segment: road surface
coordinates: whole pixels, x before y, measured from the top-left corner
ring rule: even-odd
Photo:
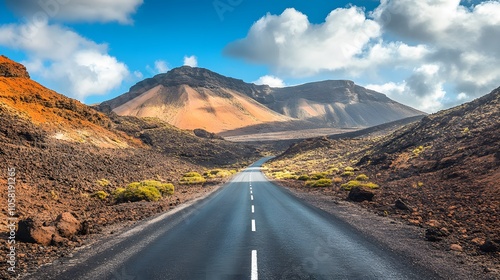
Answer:
[[[137,280],[172,279],[176,280],[215,279],[396,279],[433,279],[437,277],[425,269],[413,266],[411,262],[368,239],[345,223],[327,213],[306,204],[292,195],[288,191],[269,182],[261,172],[260,167],[266,159],[262,159],[234,177],[228,184],[204,200],[165,218],[159,218],[115,237],[113,246],[107,247],[103,244],[100,252],[80,263],[77,255],[70,265],[61,265],[58,272],[56,264],[32,278],[40,277],[58,279],[115,279],[120,280],[133,279]]]

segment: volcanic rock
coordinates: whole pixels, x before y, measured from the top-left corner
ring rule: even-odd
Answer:
[[[349,199],[355,202],[372,201],[373,197],[374,197],[374,193],[367,189],[360,187],[353,187],[349,193],[348,198]]]

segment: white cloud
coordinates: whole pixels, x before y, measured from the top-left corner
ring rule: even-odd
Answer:
[[[155,63],[155,68],[158,73],[164,73],[168,71],[169,69],[166,62],[162,60],[156,60]]]
[[[37,30],[30,30],[27,24],[21,25],[0,25],[0,45],[24,51],[28,54],[29,59],[25,62],[28,69],[33,74],[37,74],[56,85],[54,89],[69,96],[82,100],[91,95],[107,94],[111,90],[120,86],[122,82],[129,74],[127,66],[107,53],[107,44],[98,44],[81,36],[73,31],[58,25],[51,25],[45,23],[37,25]]]
[[[284,87],[286,86],[285,82],[281,79],[277,77],[269,75],[266,75],[259,78],[259,79],[253,82],[254,84],[261,85],[268,85],[271,87],[275,87],[279,88]]]
[[[322,24],[310,24],[307,16],[293,9],[287,9],[280,15],[272,15],[268,14],[253,24],[245,38],[229,44],[225,50],[225,54],[268,66],[275,72],[280,74],[301,77],[329,73],[339,78],[353,78],[361,77],[375,85],[393,86],[391,92],[406,103],[423,110],[434,111],[451,104],[445,100],[464,100],[462,93],[470,98],[485,94],[500,85],[500,12],[500,1],[483,1],[472,6],[467,7],[458,0],[424,0],[420,1],[406,0],[382,0],[378,8],[367,16],[363,10],[355,7],[334,9]],[[394,76],[400,77],[394,81]]]
[[[139,79],[143,79],[144,76],[142,72],[136,70],[136,71],[133,72],[134,76]]]
[[[184,56],[184,65],[187,66],[193,67],[197,67],[198,65],[197,57],[193,55],[191,56]]]
[[[379,25],[375,21],[367,19],[361,9],[354,7],[346,9],[336,9],[329,14],[323,24],[315,25],[309,22],[307,16],[292,8],[287,9],[279,16],[268,14],[256,22],[250,29],[246,38],[239,40],[228,45],[225,50],[226,55],[244,58],[253,62],[268,64],[279,72],[287,73],[298,76],[315,74],[324,70],[335,70],[344,68],[354,57],[362,53],[364,47],[371,39],[379,37],[380,33]]]
[[[142,5],[143,0],[122,0],[118,1],[86,0],[40,0],[36,1],[30,0],[7,0],[6,3],[9,8],[32,21],[36,21],[43,18],[48,19],[53,19],[72,22],[96,22],[111,22],[115,21],[124,24],[128,24],[132,23],[131,14],[135,13],[140,5]]]
[[[444,82],[440,80],[437,74],[440,69],[438,65],[427,64],[415,69],[412,75],[408,79],[398,83],[391,82],[380,85],[372,84],[368,85],[365,87],[388,95],[390,98],[402,103],[408,105],[425,112],[433,112],[441,109],[442,103],[445,97],[445,92],[443,89]]]

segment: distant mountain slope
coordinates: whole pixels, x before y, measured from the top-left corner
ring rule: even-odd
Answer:
[[[304,129],[314,127],[367,127],[418,115],[424,113],[391,100],[381,93],[365,89],[349,81],[326,81],[285,88],[274,88],[246,83],[240,80],[223,76],[203,68],[193,68],[184,66],[142,81],[131,88],[129,92],[101,104],[101,110],[112,110],[120,115],[158,117],[175,126],[186,129],[203,128],[213,132],[238,131],[242,128],[263,126],[271,131],[291,127],[295,129]]]
[[[249,85],[237,80],[224,77],[212,72],[199,68],[181,67],[142,82],[133,87],[127,94],[104,103],[102,105],[111,107],[116,114],[123,115],[145,117],[157,117],[173,125],[183,129],[191,129],[202,128],[214,132],[219,132],[247,126],[270,122],[284,122],[292,120],[271,110],[247,96],[244,92],[250,92],[257,90],[257,86]]]
[[[285,88],[274,88],[270,94],[273,101],[265,104],[270,108],[280,113],[293,118],[306,119],[311,121],[323,123],[328,126],[345,127],[368,127],[406,118],[426,114],[422,112],[392,100],[383,94],[367,89],[357,85],[352,81],[340,80],[329,80]]]

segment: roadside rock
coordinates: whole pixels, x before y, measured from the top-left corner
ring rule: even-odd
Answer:
[[[401,199],[397,199],[395,202],[395,207],[398,209],[406,211],[413,211],[411,207],[404,201]]]
[[[213,133],[207,131],[203,129],[194,129],[194,134],[198,137],[208,139],[223,139],[223,138]]]
[[[374,193],[364,188],[360,187],[353,187],[349,193],[348,198],[348,199],[355,202],[372,201],[373,197],[374,197]]]
[[[18,240],[22,242],[33,243],[37,243],[46,246],[50,245],[52,241],[54,235],[56,235],[56,228],[51,226],[43,226],[42,222],[38,221],[28,218],[28,219],[20,221],[18,225],[18,231],[16,236]]]
[[[425,231],[425,240],[433,242],[440,241],[445,237],[449,235],[446,231],[441,229],[430,228]]]
[[[80,230],[81,228],[81,224],[72,214],[68,212],[65,212],[61,214],[56,218],[56,226],[58,231],[62,237],[70,238],[77,234]]]
[[[499,240],[494,240],[496,241],[490,240],[486,240],[483,245],[480,246],[480,250],[484,252],[500,252],[500,242],[498,242]]]
[[[460,252],[464,251],[463,250],[462,246],[461,246],[458,244],[451,244],[450,246],[450,250]]]

